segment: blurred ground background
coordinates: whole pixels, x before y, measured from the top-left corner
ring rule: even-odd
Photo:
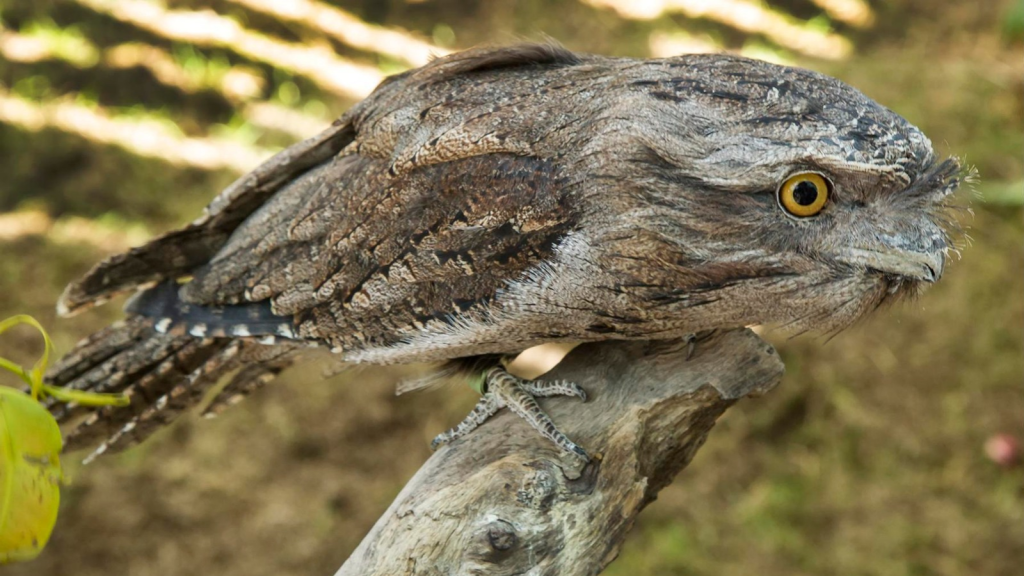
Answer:
[[[56,320],[52,305],[63,286],[99,259],[193,218],[218,190],[273,151],[318,131],[387,75],[424,62],[428,53],[547,35],[577,50],[636,57],[722,49],[813,68],[842,78],[922,127],[942,153],[960,154],[981,173],[968,248],[940,284],[918,301],[882,314],[826,343],[811,337],[776,341],[789,369],[784,385],[764,399],[744,401],[725,416],[693,463],[644,515],[608,574],[673,574],[1012,575],[1024,568],[1024,469],[995,464],[982,447],[995,434],[1024,435],[1024,2],[1017,0],[775,0],[771,1],[477,0],[5,0],[0,5],[0,317],[30,312],[51,329],[59,350],[119,316],[117,303],[71,320]],[[186,420],[141,447],[82,469],[67,458],[72,477],[53,539],[39,560],[0,571],[12,575],[332,574],[426,457],[430,438],[461,418],[475,400],[469,390],[444,390],[394,398],[394,371],[370,370],[322,381],[313,365],[291,373],[215,421]],[[29,365],[40,343],[26,331],[0,340],[2,354]]]

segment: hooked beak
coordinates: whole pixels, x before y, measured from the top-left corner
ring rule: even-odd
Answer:
[[[934,283],[940,278],[943,272],[945,263],[945,245],[940,249],[933,249],[928,251],[888,250],[883,251],[867,249],[851,248],[844,251],[839,255],[839,259],[849,264],[874,270],[887,274],[895,275],[908,280]]]
[[[935,213],[945,211],[945,198],[953,193],[963,178],[958,160],[952,158],[940,163],[933,163],[903,194],[911,202],[904,205],[904,215],[877,213],[852,235],[852,247],[839,249],[833,257],[851,266],[883,274],[896,281],[892,286],[920,283],[935,283],[942,276],[950,247],[949,228],[957,229],[956,224],[946,217],[936,218]]]

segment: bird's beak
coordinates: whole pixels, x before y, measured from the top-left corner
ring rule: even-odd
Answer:
[[[943,273],[945,262],[945,248],[925,251],[917,251],[902,249],[881,251],[874,249],[851,248],[843,251],[839,256],[840,260],[852,265],[902,277],[911,280],[932,283],[938,280]]]

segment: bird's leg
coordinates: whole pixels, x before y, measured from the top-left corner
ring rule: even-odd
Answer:
[[[430,445],[433,449],[450,442],[468,433],[480,425],[500,409],[506,407],[525,420],[536,430],[564,450],[571,452],[584,459],[589,460],[587,453],[562,433],[536,402],[535,397],[546,397],[562,395],[575,396],[585,401],[587,397],[585,391],[574,383],[563,381],[551,381],[525,380],[509,374],[503,367],[494,367],[487,370],[484,375],[484,395],[467,417],[456,427],[436,437]]]
[[[431,443],[431,449],[435,450],[440,446],[451,442],[467,434],[479,426],[496,413],[501,407],[497,399],[493,396],[489,394],[485,394],[463,421],[459,423],[456,427],[449,430],[436,436]]]

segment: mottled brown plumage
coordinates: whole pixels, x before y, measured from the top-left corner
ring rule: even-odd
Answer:
[[[232,185],[191,225],[101,264],[67,290],[60,304],[65,313],[84,309],[120,292],[138,290],[125,325],[93,336],[53,371],[52,380],[85,389],[126,390],[137,399],[131,409],[101,409],[68,437],[72,446],[112,433],[115,449],[145,436],[157,422],[186,406],[217,378],[244,365],[228,390],[247,390],[281,370],[305,344],[332,348],[345,362],[432,362],[514,353],[545,341],[678,338],[698,331],[762,323],[828,331],[841,329],[885,301],[939,279],[949,244],[945,200],[959,182],[957,163],[936,160],[930,143],[915,127],[850,87],[820,74],[727,55],[694,55],[643,61],[577,55],[551,45],[530,45],[459,53],[389,79],[322,134],[290,148]],[[788,175],[803,171],[822,173],[834,184],[828,206],[813,218],[796,219],[778,206],[777,191]]]

